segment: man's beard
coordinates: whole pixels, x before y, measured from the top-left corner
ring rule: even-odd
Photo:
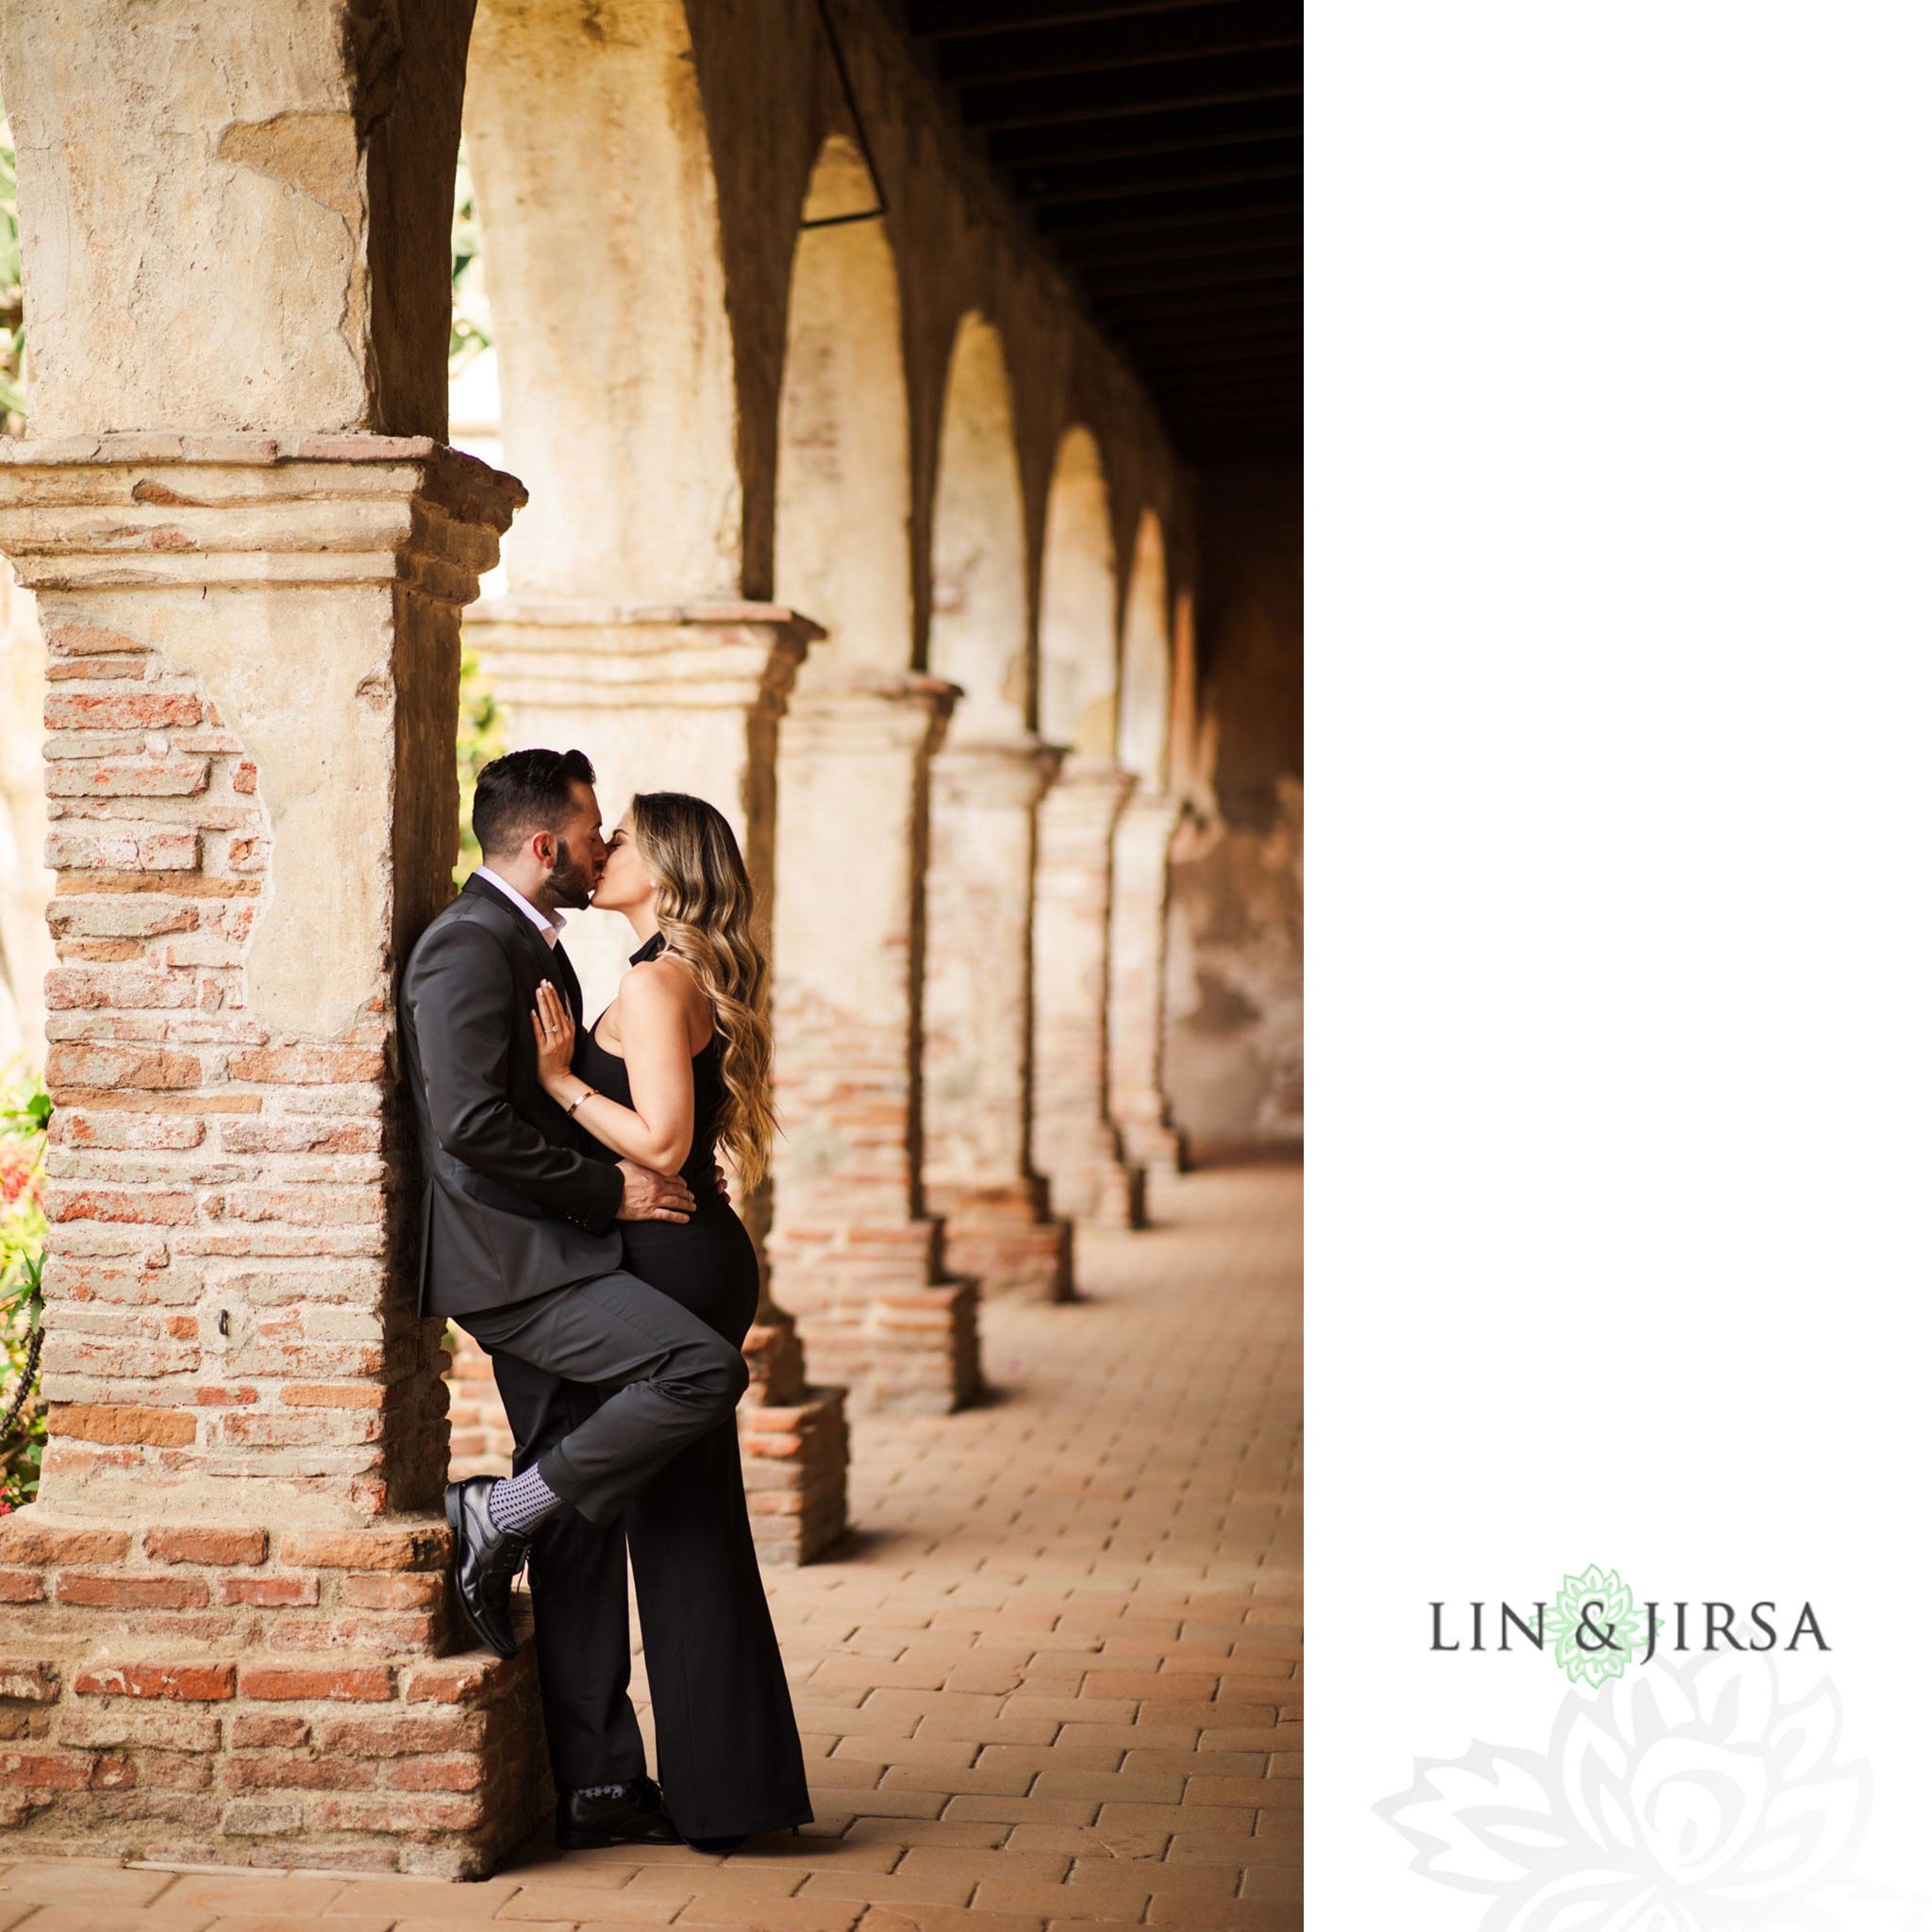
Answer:
[[[557,861],[546,883],[546,893],[554,908],[581,909],[589,906],[596,885],[595,875],[591,866],[578,862],[566,841],[558,838]]]

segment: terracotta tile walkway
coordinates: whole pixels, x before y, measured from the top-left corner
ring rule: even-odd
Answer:
[[[1282,1932],[1301,1924],[1299,1171],[1280,1167],[1206,1172],[1158,1190],[1152,1233],[1082,1238],[1083,1307],[990,1306],[982,1322],[994,1401],[953,1419],[861,1423],[854,1432],[853,1518],[864,1526],[835,1560],[774,1577],[773,1598],[807,1740],[818,1822],[800,1836],[756,1840],[729,1859],[649,1849],[567,1855],[534,1851],[488,1882],[173,1871],[72,1861],[0,1869],[0,1932],[450,1932],[452,1922],[491,1920],[558,1928],[665,1924],[766,1932],[1093,1932],[1127,1925]]]

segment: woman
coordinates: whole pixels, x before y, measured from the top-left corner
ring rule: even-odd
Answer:
[[[621,1222],[626,1269],[741,1345],[758,1307],[757,1249],[713,1177],[715,1150],[723,1150],[747,1189],[764,1178],[774,1132],[766,963],[752,931],[753,893],[731,827],[708,803],[679,793],[639,794],[611,845],[592,906],[625,913],[641,941],[612,1005],[577,1039],[564,1001],[545,984],[533,1018],[544,1087],[603,1146],[661,1173],[681,1173],[698,1204],[689,1223]],[[742,1837],[811,1820],[800,1741],[756,1557],[744,1497],[735,1421],[726,1423],[673,1458],[643,1491],[626,1518],[666,1810],[691,1844],[730,1850]]]

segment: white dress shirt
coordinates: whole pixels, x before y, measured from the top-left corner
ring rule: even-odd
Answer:
[[[476,874],[508,899],[541,932],[547,945],[554,949],[559,941],[564,920],[560,914],[544,914],[505,880],[485,864],[476,868]]]

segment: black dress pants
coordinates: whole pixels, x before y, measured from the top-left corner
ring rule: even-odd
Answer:
[[[628,1695],[631,1659],[623,1570],[628,1542],[657,1728],[658,1774],[670,1817],[688,1837],[728,1837],[781,1829],[812,1819],[798,1733],[746,1511],[735,1414],[728,1414],[665,1461],[611,1523],[597,1526],[573,1508],[557,1512],[537,1528],[530,1554],[538,1658],[553,1773],[560,1787],[623,1782],[645,1769],[642,1742]],[[691,1224],[624,1224],[627,1264],[737,1350],[757,1307],[756,1255],[726,1203],[702,1200]],[[554,1374],[502,1348],[492,1351],[495,1374],[517,1441],[516,1470],[545,1462],[550,1447],[595,1415],[610,1391]]]
[[[610,1524],[671,1457],[732,1415],[748,1383],[748,1369],[738,1347],[676,1299],[633,1274],[620,1272],[587,1279],[520,1302],[470,1313],[463,1324],[492,1357],[510,1356],[555,1376],[596,1388],[605,1398],[562,1436],[548,1441],[539,1458],[546,1486],[593,1524]]]

